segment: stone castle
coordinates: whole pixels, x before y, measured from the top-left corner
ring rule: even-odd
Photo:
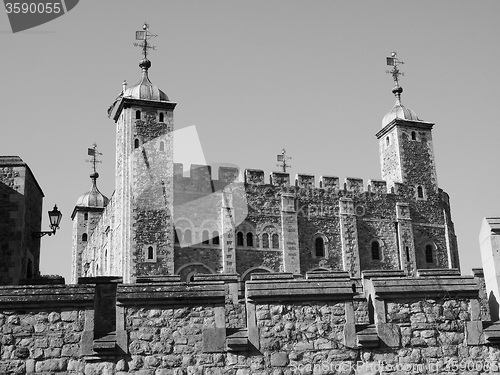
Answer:
[[[127,284],[145,276],[178,274],[185,281],[195,274],[239,274],[242,281],[249,280],[252,273],[274,273],[283,272],[301,275],[314,271],[347,271],[350,277],[359,278],[363,270],[403,270],[406,275],[416,275],[417,269],[442,269],[459,268],[458,252],[448,195],[438,187],[432,140],[432,123],[421,121],[414,112],[401,104],[401,87],[397,84],[394,90],[398,101],[382,121],[382,128],[377,134],[383,180],[370,180],[366,191],[362,179],[348,178],[342,186],[337,177],[321,176],[317,187],[314,176],[299,174],[291,185],[289,174],[274,172],[267,183],[261,170],[244,170],[244,181],[238,181],[239,170],[220,166],[217,180],[213,180],[210,166],[192,165],[189,178],[183,175],[183,166],[174,163],[173,146],[175,139],[173,114],[176,103],[170,101],[166,94],[150,82],[148,75],[150,60],[141,60],[142,78],[137,85],[124,89],[111,110],[111,117],[116,123],[116,166],[115,191],[109,201],[98,189],[96,183],[98,174],[92,173],[92,189],[79,198],[73,213],[73,255],[72,282],[76,283],[79,277],[120,275]]]
[[[98,172],[91,173],[91,189],[79,198],[73,212],[73,260],[71,281],[38,278],[39,242],[22,241],[32,231],[39,231],[42,193],[29,169],[18,157],[0,158],[2,198],[0,207],[2,260],[0,296],[0,374],[239,375],[468,373],[500,373],[500,324],[498,317],[500,254],[500,218],[485,218],[479,239],[485,269],[474,269],[471,276],[461,275],[448,195],[438,187],[431,132],[434,124],[420,120],[413,111],[402,105],[397,65],[393,64],[396,104],[383,120],[378,134],[382,179],[369,181],[366,188],[362,179],[348,178],[342,185],[337,177],[321,176],[317,187],[314,175],[298,174],[292,183],[288,173],[274,171],[267,182],[262,170],[220,167],[214,180],[210,166],[192,165],[188,177],[173,158],[175,104],[149,80],[150,60],[141,60],[142,78],[136,86],[125,87],[108,112],[116,124],[116,189],[109,200],[97,189]],[[24,204],[29,215],[14,214]],[[95,148],[88,153],[97,156]]]

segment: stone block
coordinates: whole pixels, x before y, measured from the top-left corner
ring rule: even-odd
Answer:
[[[377,331],[380,341],[385,345],[389,347],[399,347],[401,343],[401,332],[399,327],[397,324],[389,323],[377,323]]]
[[[261,185],[265,183],[264,175],[264,171],[260,170],[252,169],[246,169],[245,172],[245,183],[255,185]]]
[[[338,177],[326,176],[320,176],[320,180],[319,184],[321,188],[329,190],[339,190],[339,179]]]
[[[306,174],[297,174],[295,178],[295,186],[302,188],[314,188],[315,186],[315,179],[314,175]]]
[[[283,367],[287,365],[288,363],[288,354],[285,352],[277,352],[271,354],[270,362],[272,367]]]
[[[363,183],[364,185],[363,179],[357,178],[353,178],[347,177],[345,180],[345,189],[356,194],[360,193],[364,191],[364,188]]]
[[[280,187],[286,187],[290,186],[290,177],[289,173],[277,172],[272,172],[270,176],[270,181],[271,185],[277,186]]]
[[[481,321],[468,321],[470,322],[465,322],[466,324],[465,330],[466,336],[467,345],[480,345],[485,344],[485,339],[483,331],[483,325]]]
[[[218,179],[221,181],[230,183],[238,180],[239,171],[238,168],[234,167],[226,167],[220,166],[218,172]]]
[[[203,352],[208,353],[224,352],[226,349],[226,328],[205,328],[202,333],[203,341]]]
[[[368,182],[368,186],[371,193],[376,194],[386,194],[387,192],[387,182],[382,180],[369,180]]]
[[[190,168],[190,178],[193,180],[205,181],[207,182],[211,181],[211,166],[207,165],[202,165],[192,164]]]

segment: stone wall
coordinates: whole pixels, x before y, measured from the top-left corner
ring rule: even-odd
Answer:
[[[0,287],[0,374],[121,374],[149,375],[192,374],[268,375],[275,374],[333,374],[374,373],[381,370],[392,373],[466,373],[458,366],[495,367],[500,359],[499,334],[484,308],[484,284],[477,270],[475,277],[433,274],[423,270],[420,277],[404,277],[401,272],[381,271],[363,274],[363,279],[351,279],[346,272],[310,273],[305,279],[286,274],[255,275],[245,284],[245,298],[239,299],[234,277],[195,278],[188,285],[173,277],[138,279],[138,284],[121,284],[122,279],[104,278],[82,278],[79,285]]]
[[[149,208],[145,210],[135,207],[133,216],[136,223],[131,230],[138,247],[128,261],[133,262],[138,275],[171,274],[187,265],[198,264],[197,269],[206,273],[225,271],[224,261],[227,257],[223,246],[228,239],[236,249],[236,270],[241,275],[260,265],[272,272],[291,271],[304,274],[313,270],[349,270],[352,277],[359,277],[360,270],[377,269],[403,269],[409,274],[414,274],[418,268],[458,268],[458,251],[448,196],[441,190],[428,189],[423,199],[417,199],[414,185],[399,183],[389,193],[386,181],[369,181],[365,189],[363,179],[347,178],[342,189],[336,177],[320,177],[321,188],[315,187],[315,177],[311,175],[296,175],[296,186],[290,186],[288,173],[273,174],[275,179],[266,183],[263,171],[245,170],[246,182],[231,180],[238,175],[236,168],[220,167],[218,180],[212,180],[210,166],[192,165],[190,176],[184,175],[182,165],[175,163],[173,185],[173,216],[166,210]],[[123,275],[125,258],[119,248],[119,241],[115,241],[106,257],[102,244],[86,252],[98,251],[88,259],[109,259],[104,271],[96,273],[95,266],[89,275]],[[179,239],[173,250],[173,271],[166,266],[169,258],[161,247],[168,242],[163,223],[172,221]],[[136,206],[140,200],[142,207],[148,207],[162,197],[162,190],[146,191],[134,200]],[[99,225],[89,244],[100,241],[109,224]],[[323,256],[316,254],[315,241],[319,236],[323,239],[325,251]],[[152,244],[155,249],[155,259],[146,259],[146,248]],[[380,252],[378,259],[372,256],[372,244],[375,240],[379,244]],[[432,246],[432,262],[428,262],[425,251],[427,244]],[[294,207],[289,211],[281,206],[284,197]],[[102,217],[110,217],[110,210],[119,210],[118,206],[111,204]],[[224,194],[231,196],[231,207],[223,206]],[[114,228],[120,229],[123,223],[119,220],[110,226],[113,239]],[[208,244],[202,244],[204,230],[209,232],[210,240]],[[278,247],[272,248],[272,234],[278,235]],[[241,246],[237,240],[238,231],[244,235],[244,242]],[[192,233],[188,244],[183,236],[187,229]],[[219,233],[219,243],[214,243],[211,236],[215,232]],[[232,213],[224,219],[222,211],[228,208]],[[250,232],[254,242],[249,246],[246,237]],[[398,207],[403,207],[405,214],[401,216]],[[148,172],[146,166],[141,164],[143,168],[142,173]],[[284,233],[283,217],[287,217]],[[153,155],[158,150],[151,150],[147,153]],[[267,234],[268,244],[263,240]],[[157,197],[148,202],[150,196]]]
[[[30,169],[19,157],[13,156],[0,157],[0,284],[9,285],[17,285],[21,279],[32,278],[39,275],[40,249],[40,238],[32,236],[33,232],[41,232],[43,193]]]

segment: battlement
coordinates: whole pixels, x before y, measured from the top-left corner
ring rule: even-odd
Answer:
[[[183,163],[174,163],[174,177],[177,179],[188,179],[195,183],[202,182],[208,183],[213,182],[217,187],[217,183],[226,184],[234,182],[243,182],[250,185],[269,185],[279,187],[289,187],[293,186],[305,189],[320,189],[351,192],[355,194],[369,193],[376,194],[397,194],[401,184],[397,183],[390,187],[386,181],[382,180],[372,179],[368,180],[366,187],[362,178],[350,177],[346,177],[342,185],[338,176],[320,176],[317,183],[315,175],[309,174],[296,174],[293,183],[289,173],[280,172],[274,171],[269,174],[269,178],[266,182],[265,171],[258,169],[245,169],[243,175],[243,181],[241,181],[239,169],[235,167],[219,166],[216,180],[212,176],[212,167],[209,165],[204,165],[194,164],[190,166],[189,172],[184,172]]]

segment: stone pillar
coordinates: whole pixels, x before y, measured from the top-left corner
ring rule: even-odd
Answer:
[[[284,272],[296,274],[300,274],[300,259],[298,245],[298,236],[297,213],[295,207],[295,199],[293,194],[289,194],[283,193],[281,196],[281,219],[282,225],[283,247],[283,256]]]
[[[487,295],[492,322],[499,320],[500,283],[500,217],[494,218],[485,218],[483,221],[479,237],[481,256]]]
[[[233,197],[231,191],[223,191],[222,196],[221,218],[222,226],[222,250],[223,272],[230,274],[236,274],[236,262],[235,239],[235,235],[234,216]]]
[[[349,273],[350,277],[359,278],[360,276],[360,267],[359,252],[357,228],[356,217],[354,213],[354,203],[352,199],[342,197],[339,201],[340,226],[342,249],[343,269]]]
[[[412,222],[410,214],[409,204],[398,202],[396,204],[396,215],[397,221],[396,225],[397,231],[397,241],[399,253],[400,264],[400,268],[405,271],[405,275],[416,275],[416,259],[414,241],[413,237]]]

